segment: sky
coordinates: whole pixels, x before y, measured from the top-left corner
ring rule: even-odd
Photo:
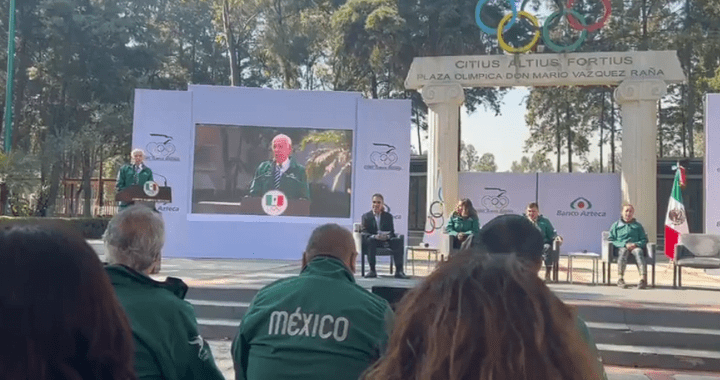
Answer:
[[[530,157],[534,151],[523,153],[525,142],[529,136],[529,129],[525,122],[526,107],[524,99],[529,93],[530,88],[524,87],[515,87],[506,93],[502,101],[501,114],[496,117],[492,110],[486,110],[481,104],[476,111],[469,115],[464,107],[461,113],[461,140],[468,144],[473,144],[480,157],[485,153],[493,153],[498,172],[509,171],[513,161],[519,161],[524,155]],[[596,135],[587,158],[591,161],[598,158],[599,152]],[[417,153],[417,130],[413,128],[411,138],[413,149]],[[426,153],[428,145],[427,134],[423,132],[422,150]],[[555,163],[555,156],[550,154],[549,158]],[[567,162],[566,156],[561,158],[562,162]],[[573,162],[579,162],[574,157]]]

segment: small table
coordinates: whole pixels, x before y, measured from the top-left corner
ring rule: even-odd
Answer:
[[[593,260],[592,279],[592,283],[596,285],[599,278],[599,264],[600,254],[593,252],[582,251],[578,252],[571,252],[567,253],[568,261],[568,282],[573,283],[572,277],[573,267],[573,258],[585,258]]]
[[[411,258],[412,262],[411,266],[412,274],[413,276],[415,273],[414,256],[416,251],[423,252],[428,252],[428,262],[427,267],[429,271],[430,267],[430,258],[431,254],[435,253],[435,261],[438,261],[438,256],[440,252],[439,248],[435,248],[420,246],[406,246],[406,257],[408,257],[408,253],[412,252],[412,256]]]

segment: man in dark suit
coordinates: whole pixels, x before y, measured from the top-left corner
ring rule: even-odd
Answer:
[[[402,239],[396,237],[394,229],[393,216],[384,210],[384,197],[380,194],[374,194],[372,198],[372,210],[362,216],[362,250],[367,253],[370,270],[366,275],[365,278],[373,278],[377,277],[376,268],[376,251],[378,247],[389,247],[393,252],[394,261],[396,268],[395,277],[404,279],[408,278],[403,271],[404,249]]]

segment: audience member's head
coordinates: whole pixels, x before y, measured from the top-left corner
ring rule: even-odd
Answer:
[[[323,224],[314,230],[309,239],[308,244],[303,254],[302,263],[303,268],[315,258],[319,256],[327,256],[334,257],[342,261],[350,271],[351,273],[355,272],[355,264],[357,256],[354,240],[350,231],[336,224]]]
[[[518,215],[507,214],[492,219],[481,228],[479,236],[479,251],[490,254],[513,254],[519,259],[524,261],[529,264],[529,268],[537,273],[542,264],[543,237],[541,233],[533,224],[529,219]]]
[[[103,236],[108,262],[112,264],[122,264],[139,272],[147,274],[155,273],[155,269],[159,267],[161,260],[161,253],[164,243],[164,223],[160,214],[143,205],[132,205],[112,218]]]
[[[395,324],[385,356],[366,372],[365,379],[439,379],[458,380],[462,379],[565,380],[600,379],[591,365],[594,359],[575,327],[575,316],[571,310],[552,294],[538,277],[525,275],[527,268],[510,257],[479,255],[465,251],[459,253],[440,265],[421,283],[409,292],[398,305]]]
[[[96,253],[82,238],[48,225],[11,224],[0,227],[0,335],[4,340],[0,353],[0,379],[134,379],[132,338],[128,321]]]

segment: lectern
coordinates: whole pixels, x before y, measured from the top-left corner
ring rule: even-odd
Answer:
[[[153,208],[155,202],[172,202],[171,188],[167,186],[159,186],[157,194],[153,196],[147,194],[144,190],[143,186],[139,185],[132,185],[117,193],[114,200],[128,203],[132,202],[141,203]]]

